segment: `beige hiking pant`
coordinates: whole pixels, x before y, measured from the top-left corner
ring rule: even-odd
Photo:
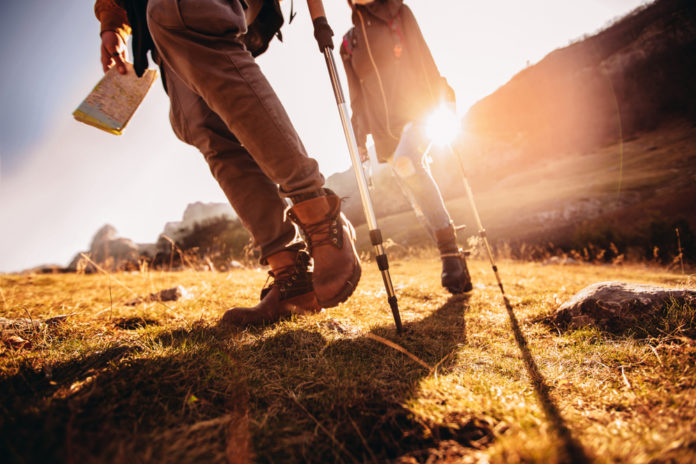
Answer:
[[[260,249],[262,263],[270,254],[295,246],[299,239],[296,228],[285,216],[286,205],[283,197],[313,192],[321,188],[324,182],[316,161],[309,157],[284,108],[253,58],[240,41],[239,36],[247,30],[240,0],[150,0],[148,6],[148,26],[157,49],[155,58],[161,68],[171,102],[170,119],[175,133],[182,140],[197,147],[203,154],[212,172],[232,206]]]

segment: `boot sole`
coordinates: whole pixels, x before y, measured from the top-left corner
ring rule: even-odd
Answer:
[[[468,268],[466,261],[462,258],[461,260],[463,269],[466,276],[466,279],[462,282],[461,280],[449,281],[450,282],[444,281],[442,282],[442,286],[447,289],[450,293],[454,294],[458,294],[467,293],[473,290],[473,286]]]
[[[334,307],[348,299],[354,292],[359,282],[361,275],[361,263],[358,261],[355,269],[352,275],[343,288],[335,297],[328,300],[318,300],[319,304],[324,308],[329,308]]]
[[[445,286],[445,287],[450,293],[454,294],[458,294],[467,293],[473,290],[473,285],[470,283],[462,287]]]

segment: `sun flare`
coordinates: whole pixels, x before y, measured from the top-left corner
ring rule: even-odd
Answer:
[[[428,118],[426,124],[426,135],[436,146],[446,146],[453,142],[459,131],[459,124],[456,113],[444,105],[440,105]]]

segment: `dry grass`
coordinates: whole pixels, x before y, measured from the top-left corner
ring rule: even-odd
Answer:
[[[265,277],[263,270],[236,270],[226,273],[184,271],[174,273],[146,272],[88,275],[0,275],[0,317],[39,320],[70,313],[62,323],[29,327],[17,333],[26,344],[0,344],[0,454],[5,462],[429,462],[567,462],[559,425],[597,462],[694,462],[696,458],[693,418],[696,412],[696,343],[677,327],[656,338],[615,337],[589,328],[561,334],[538,321],[587,284],[605,280],[621,280],[673,286],[694,286],[694,279],[653,268],[630,266],[559,266],[503,261],[498,264],[520,326],[560,424],[554,423],[527,372],[492,273],[484,260],[470,263],[476,287],[469,297],[451,297],[438,287],[438,262],[433,255],[392,260],[392,272],[407,333],[397,337],[375,263],[365,263],[363,281],[350,301],[321,314],[237,333],[221,332],[214,324],[230,305],[253,305]],[[146,302],[134,307],[128,301],[180,284],[193,296],[176,302]],[[412,357],[380,341],[381,336],[408,351]]]

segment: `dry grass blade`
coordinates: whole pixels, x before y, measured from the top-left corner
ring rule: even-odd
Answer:
[[[371,448],[365,439],[363,435],[358,426],[352,418],[352,417],[348,416],[352,426],[356,432],[366,450],[367,450],[371,457],[373,462],[378,462],[378,460]]]
[[[289,392],[289,395],[294,401],[316,424],[331,440],[334,444],[354,462],[359,463],[361,462],[353,456],[348,450],[346,450],[344,445],[336,439],[336,437],[315,417],[302,405],[296,396],[294,392]]]
[[[83,258],[93,265],[98,270],[102,273],[108,276],[110,280],[116,282],[120,286],[131,293],[132,295],[137,296],[137,293],[129,287],[119,280],[115,278],[112,274],[104,269],[98,264],[91,259],[88,255],[84,253],[80,253],[81,257]]]
[[[625,374],[625,371],[624,366],[621,366],[621,372],[624,383],[629,390],[632,390],[632,387],[627,378]]]
[[[161,236],[169,242],[171,243],[172,249],[176,251],[179,255],[182,261],[188,265],[190,269],[197,273],[199,272],[194,265],[188,258],[178,245],[177,245],[175,241],[163,233]]]
[[[430,372],[431,372],[435,369],[429,365],[419,358],[404,348],[397,344],[379,336],[372,333],[366,333],[365,335],[366,337],[383,344],[396,350],[406,355],[414,361],[422,366]]]
[[[139,295],[135,291],[116,278],[110,273],[104,269],[92,260],[89,256],[84,253],[80,253],[81,256],[92,264],[102,273],[109,277],[110,281],[113,281],[120,285],[121,287],[130,292],[133,296],[137,297]],[[174,309],[160,301],[154,301],[170,311]],[[113,303],[111,303],[108,310],[112,310]],[[111,289],[109,287],[110,294],[111,298]]]
[[[660,365],[664,368],[664,365],[661,358],[656,349],[652,345],[648,345],[652,351],[655,355]]]

